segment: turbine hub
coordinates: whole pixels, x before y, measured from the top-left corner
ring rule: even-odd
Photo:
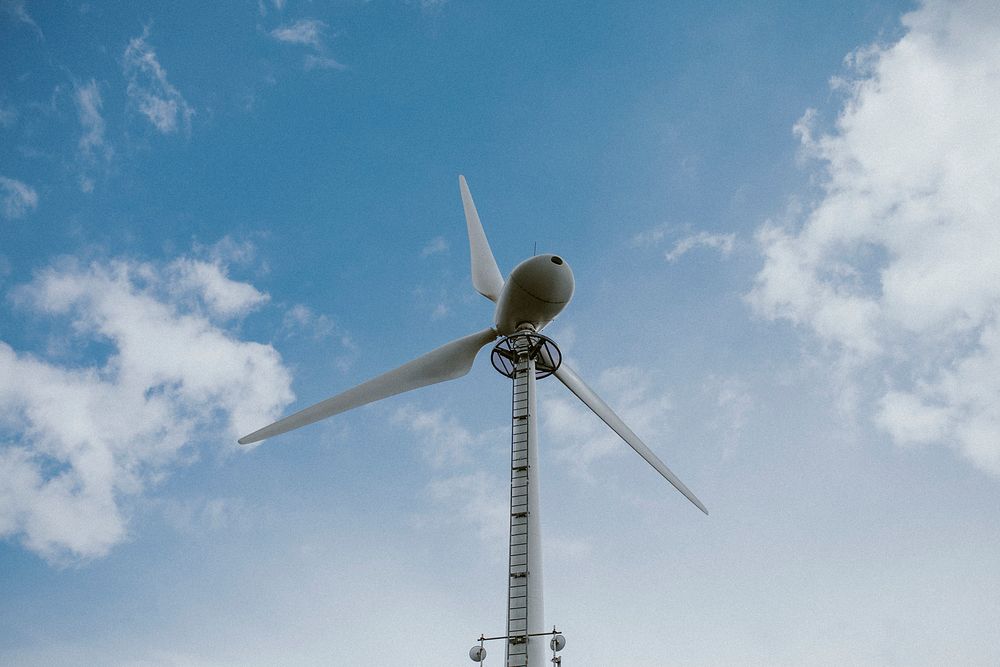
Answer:
[[[527,354],[535,359],[536,380],[549,376],[559,368],[562,358],[558,346],[548,337],[538,333],[528,324],[511,335],[502,338],[493,348],[491,359],[494,368],[503,375],[509,378],[513,378],[518,357],[527,348]]]

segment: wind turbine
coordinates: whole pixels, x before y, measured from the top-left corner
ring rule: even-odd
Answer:
[[[453,341],[399,367],[258,430],[238,440],[241,445],[257,442],[387,397],[467,375],[480,349],[500,338],[491,355],[494,368],[513,380],[508,610],[505,640],[508,667],[542,665],[545,660],[544,632],[539,497],[529,484],[538,475],[536,380],[553,374],[661,475],[706,515],[706,507],[618,416],[572,369],[562,362],[559,349],[551,339],[538,333],[566,307],[574,292],[575,281],[569,265],[558,255],[546,254],[530,257],[516,266],[505,282],[494,258],[464,176],[458,176],[470,243],[472,284],[477,291],[496,304],[493,326]],[[474,661],[481,661],[486,653],[480,646],[469,653]],[[556,651],[557,640],[553,638],[550,646]]]

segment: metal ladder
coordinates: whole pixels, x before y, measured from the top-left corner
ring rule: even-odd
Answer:
[[[509,575],[507,629],[507,667],[523,666],[528,664],[528,584],[529,497],[529,436],[531,400],[529,382],[534,380],[534,363],[527,349],[519,350],[513,380],[510,519]],[[539,545],[530,545],[537,549]],[[530,619],[536,622],[540,619]]]

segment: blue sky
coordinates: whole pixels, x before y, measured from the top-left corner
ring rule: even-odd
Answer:
[[[39,665],[462,664],[479,633],[498,634],[504,623],[509,386],[482,354],[470,376],[357,410],[248,449],[235,445],[238,436],[491,323],[492,305],[472,290],[457,174],[465,174],[503,272],[534,251],[560,253],[572,265],[578,286],[573,302],[549,329],[565,356],[710,508],[710,518],[694,509],[553,380],[539,384],[546,618],[568,637],[563,661],[571,665],[988,665],[1000,656],[1000,232],[995,174],[1000,173],[1000,12],[992,2],[550,3],[413,2],[49,3],[4,0],[0,15],[0,664]]]

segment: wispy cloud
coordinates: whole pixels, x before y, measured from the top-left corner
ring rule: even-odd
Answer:
[[[798,324],[820,340],[849,379],[847,390],[859,392],[879,378],[873,390],[875,420],[899,445],[936,442],[952,446],[981,468],[1000,475],[1000,233],[996,215],[1000,205],[996,176],[1000,171],[1000,85],[994,73],[1000,69],[1000,12],[993,3],[954,3],[931,0],[902,19],[907,32],[897,43],[858,50],[847,59],[848,74],[834,79],[834,88],[845,98],[832,132],[816,130],[819,113],[808,110],[795,129],[806,157],[819,161],[824,195],[798,225],[766,224],[756,234],[765,262],[747,299],[761,315]]]
[[[492,546],[505,540],[509,518],[506,502],[508,494],[508,481],[503,477],[480,470],[470,471],[465,470],[488,445],[509,441],[508,428],[494,428],[474,433],[459,420],[442,409],[428,410],[409,404],[397,410],[392,417],[393,423],[404,428],[416,437],[423,451],[424,456],[437,474],[427,483],[426,492],[435,510],[425,513],[417,513],[415,520],[422,526],[438,526],[455,522],[473,527],[477,532],[483,544]]]
[[[283,337],[290,338],[302,337],[316,341],[325,341],[324,345],[328,352],[328,357],[336,367],[342,371],[348,370],[358,358],[359,348],[351,334],[327,315],[316,311],[305,304],[295,304],[285,310],[280,331]]]
[[[406,405],[395,412],[392,419],[393,423],[404,426],[420,438],[426,456],[434,467],[453,466],[468,462],[470,450],[478,439],[454,417],[446,415],[443,410],[424,410],[412,405]]]
[[[263,17],[268,15],[268,3],[264,0],[258,0],[257,3],[259,15]],[[270,3],[277,12],[282,12],[284,9],[286,4],[285,0],[272,0]]]
[[[564,461],[574,473],[586,479],[591,479],[591,467],[602,460],[632,451],[621,439],[584,405],[574,397],[561,392],[558,398],[548,397],[544,401],[542,424],[547,439],[556,445],[558,457]],[[607,368],[598,377],[594,387],[640,438],[657,434],[661,440],[670,429],[669,418],[672,411],[672,401],[669,394],[656,388],[649,374],[632,365]],[[647,441],[650,447],[656,450],[656,443]]]
[[[319,69],[330,69],[339,70],[346,69],[346,66],[336,60],[327,53],[324,35],[328,27],[325,22],[315,19],[301,19],[293,23],[281,26],[272,30],[270,34],[274,39],[286,43],[310,47],[315,52],[305,55],[303,67],[308,70]]]
[[[40,28],[27,11],[23,0],[3,0],[0,4],[0,9],[19,22],[30,26],[40,38],[44,37]]]
[[[155,50],[147,41],[149,31],[145,29],[142,35],[130,40],[123,57],[123,67],[125,76],[128,82],[127,91],[128,98],[158,131],[165,134],[173,133],[182,128],[186,130],[190,129],[190,121],[195,112],[188,104],[178,90],[168,81],[166,72],[159,62]]]
[[[420,517],[423,524],[433,521],[457,521],[475,528],[483,545],[502,544],[506,539],[510,518],[507,506],[509,487],[508,481],[500,476],[482,471],[475,471],[434,479],[428,484],[427,491],[432,502],[439,507],[447,507],[448,511],[439,511],[430,516]],[[492,552],[495,556],[500,552]]]
[[[432,239],[421,249],[420,256],[424,258],[428,257],[432,255],[444,253],[448,251],[449,245],[447,241],[444,237],[439,236]]]
[[[325,22],[315,19],[302,19],[293,23],[278,27],[271,31],[271,36],[278,41],[309,46],[315,49],[321,49],[323,45],[323,34],[327,27]]]
[[[0,189],[3,193],[2,206],[3,216],[9,219],[21,218],[29,212],[37,207],[38,201],[38,194],[33,188],[21,181],[0,175]]]
[[[120,259],[85,265],[66,260],[41,272],[34,280],[16,291],[16,303],[53,319],[80,341],[98,341],[112,348],[105,359],[89,366],[41,358],[0,342],[0,425],[6,436],[0,448],[0,536],[19,539],[25,547],[56,563],[103,556],[126,536],[129,503],[192,455],[193,444],[210,438],[228,441],[276,414],[292,400],[291,377],[275,350],[267,345],[239,340],[215,318],[230,313],[237,302],[249,308],[247,294],[260,294],[250,285],[220,279],[214,269],[186,272],[198,259],[181,258],[163,266]],[[187,281],[181,290],[174,284],[179,266]]]
[[[82,85],[76,85],[74,91],[74,99],[77,107],[79,119],[83,132],[78,143],[80,151],[86,156],[93,156],[96,151],[105,147],[105,123],[101,114],[102,104],[102,97],[96,81],[92,79],[89,83]]]
[[[345,70],[347,66],[343,64],[331,57],[311,54],[307,54],[304,60],[304,68],[307,70],[324,69],[329,70]]]
[[[335,328],[333,321],[329,316],[317,313],[312,309],[303,304],[296,304],[287,310],[283,318],[282,330],[286,332],[302,333],[315,340],[326,338],[334,334]]]
[[[735,243],[735,233],[723,234],[701,231],[696,233],[689,233],[674,242],[672,248],[664,253],[665,259],[670,262],[674,262],[690,251],[700,247],[717,250],[723,257],[727,257],[732,253]],[[672,227],[667,224],[661,224],[633,235],[630,242],[633,247],[644,248],[652,248],[661,246],[670,236],[676,238],[678,232],[688,231],[684,227],[672,232]]]
[[[634,235],[631,239],[631,244],[636,247],[646,247],[659,245],[665,238],[668,231],[668,226],[664,224],[645,230]]]
[[[723,257],[729,256],[732,252],[735,240],[735,234],[715,234],[703,231],[696,234],[690,235],[679,240],[675,243],[672,249],[665,254],[666,261],[673,262],[694,248],[703,247],[717,250]]]
[[[707,378],[703,385],[702,391],[709,404],[713,405],[712,416],[707,425],[720,435],[720,440],[723,447],[723,456],[730,456],[739,445],[748,416],[754,405],[753,395],[746,383],[740,377],[733,375],[721,377],[713,375]]]
[[[13,126],[17,119],[18,115],[15,108],[0,105],[0,126],[5,128]]]
[[[240,521],[246,511],[243,501],[237,498],[186,498],[181,500],[167,499],[160,502],[163,516],[168,525],[178,532],[190,536],[198,536],[217,531]]]

